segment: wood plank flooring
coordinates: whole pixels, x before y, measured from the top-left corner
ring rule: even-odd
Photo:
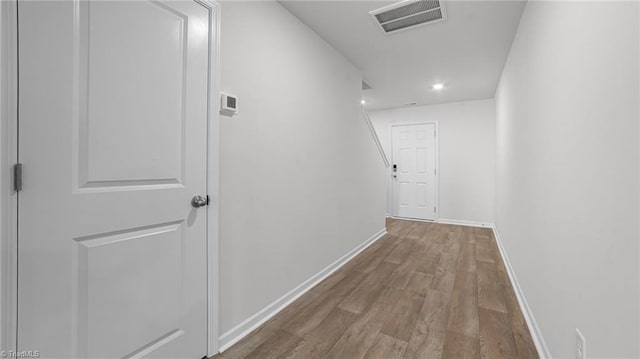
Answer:
[[[387,234],[336,272],[308,292],[248,336],[213,359],[258,358],[379,358],[383,359],[404,358],[524,358],[538,358],[537,353],[490,229],[390,219],[387,222]]]

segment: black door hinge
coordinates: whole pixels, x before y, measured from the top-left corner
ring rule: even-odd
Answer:
[[[20,163],[15,163],[13,167],[13,187],[15,192],[17,192],[21,191],[23,187],[22,172],[22,164]]]

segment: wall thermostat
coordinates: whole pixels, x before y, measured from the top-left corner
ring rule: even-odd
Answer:
[[[238,112],[238,100],[237,96],[226,93],[221,93],[221,100],[220,113],[221,115],[230,116],[236,115]]]

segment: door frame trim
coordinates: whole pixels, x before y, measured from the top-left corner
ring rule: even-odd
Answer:
[[[18,128],[17,124],[18,84],[17,0],[0,1],[0,77],[2,86],[0,90],[0,197],[2,205],[0,211],[0,349],[8,351],[16,351],[17,329],[17,232],[18,194],[11,189],[12,184],[11,171],[12,165],[18,161]]]
[[[18,195],[12,190],[11,167],[18,159],[18,115],[17,111],[18,99],[18,81],[17,0],[2,0],[0,4],[0,198],[0,285],[0,350],[15,351],[17,343],[17,229]],[[221,21],[220,0],[193,0],[210,10],[209,76],[208,83],[209,95],[207,149],[207,192],[211,199],[207,213],[207,357],[218,353],[219,325],[219,189],[219,162],[220,126],[218,93],[220,89],[220,33]]]
[[[209,77],[208,82],[209,95],[207,157],[207,191],[211,201],[207,207],[207,356],[213,356],[219,352],[219,211],[219,169],[220,137],[220,102],[218,98],[220,91],[220,53],[221,5],[219,0],[193,0],[210,9]]]
[[[397,121],[399,122],[394,122],[389,125],[389,136],[391,144],[390,154],[391,162],[389,181],[390,185],[389,187],[390,195],[390,217],[394,218],[411,219],[432,222],[437,222],[439,219],[439,180],[440,176],[439,163],[439,130],[438,121],[422,121],[418,122],[406,121]],[[410,126],[415,125],[434,125],[435,129],[435,168],[436,172],[435,179],[435,212],[433,220],[412,218],[398,217],[394,207],[395,192],[394,192],[392,176],[394,160],[393,155],[394,150],[393,135],[393,127]]]

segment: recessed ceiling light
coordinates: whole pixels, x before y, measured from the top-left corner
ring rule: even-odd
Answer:
[[[366,102],[363,98],[361,101],[362,106],[363,105],[367,103]]]
[[[433,90],[442,90],[444,88],[444,84],[440,83],[437,83],[432,86]]]

